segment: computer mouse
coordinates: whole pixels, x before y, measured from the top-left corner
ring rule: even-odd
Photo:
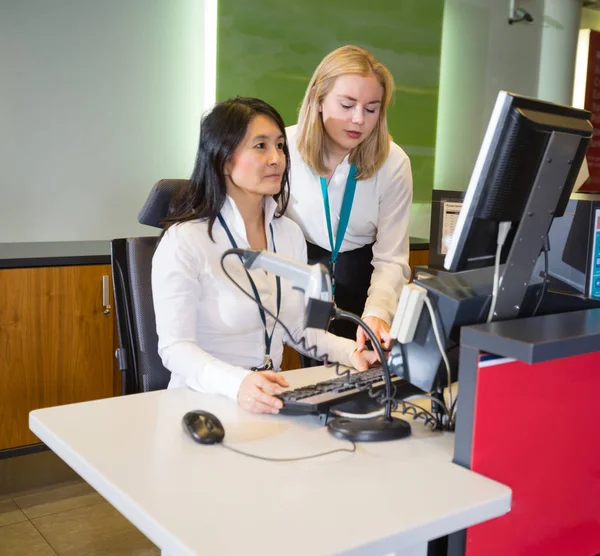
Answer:
[[[185,431],[196,441],[202,444],[213,444],[222,442],[225,435],[225,430],[220,420],[214,415],[209,412],[201,410],[194,410],[185,414],[182,419],[182,425]]]

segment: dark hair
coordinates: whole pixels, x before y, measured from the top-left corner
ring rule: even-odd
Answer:
[[[168,216],[163,222],[165,232],[172,224],[197,219],[207,219],[209,236],[214,241],[212,231],[214,223],[226,199],[226,183],[224,173],[224,168],[245,135],[249,124],[258,115],[264,115],[273,120],[285,138],[285,125],[279,113],[267,103],[255,98],[236,97],[216,104],[202,119],[199,143],[195,166],[187,186],[183,188],[171,203]],[[279,203],[275,217],[283,216],[289,200],[289,175],[290,159],[288,146],[286,141],[283,148],[286,160],[286,165],[282,178],[280,191],[272,197]]]

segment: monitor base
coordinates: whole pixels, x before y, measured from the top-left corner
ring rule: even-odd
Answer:
[[[339,417],[330,421],[327,426],[330,433],[335,437],[355,442],[372,442],[392,440],[406,437],[411,434],[411,427],[409,423],[403,420],[396,418],[392,418],[388,421],[383,417],[368,419],[360,419],[354,420],[343,417]]]

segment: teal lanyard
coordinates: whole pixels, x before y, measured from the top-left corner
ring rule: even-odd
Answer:
[[[253,367],[252,370],[273,370],[272,360],[270,356],[271,344],[275,328],[277,322],[276,320],[269,336],[267,329],[266,315],[263,308],[259,305],[258,309],[264,328],[265,350],[265,363],[261,368]],[[218,214],[218,218],[221,225],[225,231],[233,248],[238,248],[233,236],[221,214]],[[258,289],[248,270],[245,269],[248,278],[256,301],[262,305]],[[279,276],[276,277],[277,307],[277,316],[279,318],[281,302],[281,281]],[[270,229],[273,247],[273,251],[276,253],[273,228],[271,223]]]
[[[346,183],[341,209],[339,223],[336,236],[335,243],[334,243],[327,183],[325,177],[320,177],[321,188],[328,231],[331,254],[329,269],[331,276],[333,293],[335,290],[335,266],[337,259],[346,231],[353,203],[357,180],[356,179],[356,167],[352,162]]]

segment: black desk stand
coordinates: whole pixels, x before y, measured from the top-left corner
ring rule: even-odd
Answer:
[[[411,428],[410,423],[392,416],[392,409],[394,402],[390,373],[382,347],[372,331],[360,318],[353,314],[336,308],[335,318],[352,321],[364,329],[380,358],[385,381],[385,396],[381,402],[385,404],[385,411],[383,416],[373,418],[353,419],[338,417],[330,421],[327,426],[330,433],[339,438],[357,442],[383,441],[403,438],[411,435]]]

